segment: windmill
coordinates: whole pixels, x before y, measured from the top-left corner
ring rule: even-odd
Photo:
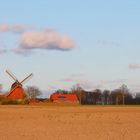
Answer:
[[[7,70],[6,69],[6,73],[15,81],[11,86],[10,92],[8,93],[7,98],[14,99],[23,99],[25,97],[25,93],[23,87],[23,83],[26,83],[24,82],[30,79],[28,78],[30,78],[34,75],[32,73],[30,74],[20,82],[15,76],[13,73]]]

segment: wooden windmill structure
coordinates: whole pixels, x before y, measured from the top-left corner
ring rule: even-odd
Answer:
[[[10,71],[6,70],[6,73],[15,81],[11,86],[10,92],[8,93],[7,98],[14,99],[23,99],[25,96],[25,92],[23,88],[23,83],[33,76],[33,74],[32,73],[25,78],[20,82],[15,76],[16,75],[13,75]]]

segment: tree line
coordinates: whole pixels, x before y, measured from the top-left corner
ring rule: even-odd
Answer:
[[[79,100],[80,104],[86,104],[103,105],[126,105],[140,104],[140,97],[134,97],[130,92],[126,85],[122,85],[120,88],[112,90],[106,90],[102,91],[101,89],[96,89],[92,91],[87,91],[83,89],[78,85],[76,85],[69,91],[60,89],[53,93],[54,94],[62,93],[63,94],[76,94]]]

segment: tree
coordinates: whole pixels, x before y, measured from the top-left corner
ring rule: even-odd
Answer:
[[[79,100],[80,104],[82,103],[82,94],[83,96],[82,92],[83,94],[82,90],[83,91],[82,87],[78,84],[74,85],[71,89],[71,93],[72,93],[76,94]]]
[[[102,94],[103,99],[104,101],[103,100],[104,104],[108,104],[110,92],[109,90],[104,90]]]
[[[2,84],[0,84],[0,93],[2,90]]]
[[[132,98],[132,96],[129,91],[127,87],[128,86],[122,85],[121,88],[117,89],[112,91],[110,96],[113,104],[126,104],[124,103],[128,104],[129,104],[129,103]]]
[[[120,88],[122,95],[122,101],[124,106],[125,102],[125,97],[127,97],[127,96],[129,92],[129,91],[126,85],[124,83]]]
[[[92,94],[93,94],[93,104],[96,104],[101,102],[101,99],[102,93],[100,89],[95,89]]]
[[[34,100],[35,99],[42,94],[38,87],[34,86],[28,86],[26,89],[26,93],[29,99],[33,99]]]
[[[122,98],[122,94],[120,89],[116,89],[112,91],[111,92],[110,96],[111,98],[111,103],[113,104],[117,104],[115,105],[121,104]]]
[[[68,94],[70,93],[66,90],[65,90],[60,89],[56,90],[54,94]]]

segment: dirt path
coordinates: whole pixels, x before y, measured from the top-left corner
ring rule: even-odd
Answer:
[[[140,140],[140,107],[105,107],[87,106],[65,107],[33,106],[0,106],[0,140]]]

